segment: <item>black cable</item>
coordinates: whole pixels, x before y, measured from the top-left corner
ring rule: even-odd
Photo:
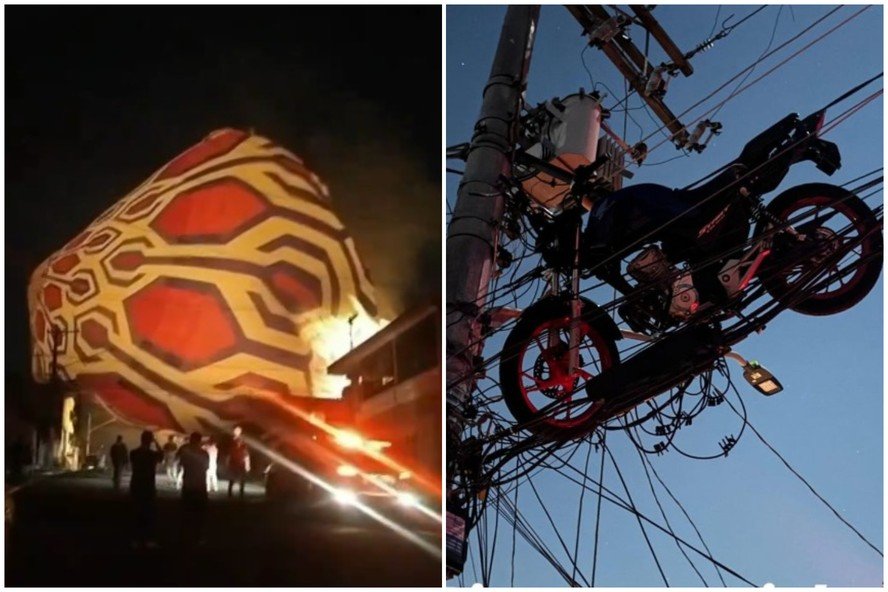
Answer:
[[[878,167],[878,168],[861,175],[844,183],[840,187],[844,188],[853,183],[870,176],[881,171],[883,171],[883,167]],[[856,193],[860,188],[855,188],[852,192]]]
[[[736,95],[738,91],[755,70],[755,68],[763,59],[770,49],[774,41],[781,14],[784,6],[780,6],[776,17],[775,18],[770,38],[766,47],[754,64],[752,68],[747,72],[743,78],[725,100],[709,117],[714,118],[723,107],[730,100]],[[744,18],[741,23],[746,20]],[[763,7],[758,10],[764,9]]]
[[[537,534],[527,526],[527,521],[522,517],[520,512],[517,507],[510,507],[508,498],[503,498],[508,509],[503,515],[507,522],[510,523],[532,548],[538,552],[556,571],[569,584],[576,585],[576,582],[572,580],[566,570],[548,550]]]
[[[639,511],[633,506],[622,500],[618,495],[608,488],[603,486],[602,482],[596,483],[593,482],[592,485],[598,485],[603,492],[600,496],[610,503],[634,515],[660,531],[678,540],[688,548],[712,563],[720,567],[728,573],[745,583],[753,587],[757,587],[755,583],[746,578],[733,569],[692,545],[680,537],[671,534],[664,528]],[[578,480],[560,472],[564,478],[578,485],[582,485]],[[580,470],[571,465],[567,465],[568,468],[579,474]]]
[[[516,542],[516,529],[513,527],[512,546],[511,558],[510,571],[510,588],[514,588],[515,564]],[[515,490],[515,494],[514,507],[517,508],[518,506],[518,495],[519,489],[516,484]]]
[[[532,480],[527,480],[528,483],[550,524],[560,544],[568,557],[570,556],[570,552],[559,531],[548,509],[542,500]],[[580,573],[580,577],[587,588],[590,585]],[[571,578],[572,585],[576,587],[576,580]]]
[[[712,553],[698,528],[682,504],[666,485],[657,472],[649,458],[645,457],[644,458],[651,470],[657,480],[670,497],[677,505],[693,528],[705,550],[711,555]],[[717,565],[713,564],[717,574],[723,586],[727,586]]]
[[[754,62],[723,83],[718,87],[679,114],[671,121],[662,125],[654,132],[648,135],[643,141],[650,139],[657,133],[674,123],[678,122],[692,110],[704,103],[759,63],[782,49],[811,30],[842,7],[838,6],[829,11],[800,32],[772,50],[761,59]],[[800,50],[806,50],[863,12],[864,8],[837,25]],[[753,85],[800,53],[797,52],[779,64],[773,69],[748,85],[743,89],[737,91],[734,96]],[[693,123],[701,122],[710,112],[706,112]],[[649,149],[649,153],[661,146],[664,141]]]
[[[767,5],[763,5],[746,16],[736,23],[732,25],[726,29],[729,33],[742,24],[754,16],[759,12],[763,10],[769,6]],[[725,23],[728,21],[726,19]]]
[[[748,418],[743,418],[744,423],[769,450],[783,463],[786,468],[804,484],[814,495],[819,500],[831,510],[834,515],[872,549],[881,556],[884,557],[883,552],[871,542],[856,528],[838,512],[838,510],[834,507],[795,469],[786,460],[761,434],[748,420]],[[728,404],[735,413],[739,414],[734,406],[728,401]]]
[[[669,583],[664,572],[651,542],[643,525],[639,514],[629,491],[629,489],[616,462],[615,458],[608,447],[605,447],[605,451],[608,455],[622,484],[625,491],[631,507],[636,516],[639,526],[659,572],[663,580],[665,586],[669,588]],[[674,537],[675,533],[669,533]]]
[[[688,153],[684,153],[658,162],[650,163],[645,162],[641,165],[647,167],[653,166],[657,166],[671,162],[682,158],[686,158],[690,155],[686,154]]]
[[[826,110],[849,97],[876,80],[882,77],[884,73],[880,72],[880,73],[854,87],[837,98],[821,109]]]
[[[648,470],[645,456],[641,451],[636,448],[636,451],[640,458],[645,475],[648,482],[651,493],[667,528],[674,536],[675,532],[668,520],[666,513],[661,504],[657,495],[651,478]],[[705,587],[710,587],[705,579],[684,549],[676,540],[676,545],[681,553],[685,558],[693,570],[698,576]]]
[[[721,5],[718,5],[716,14],[714,18],[713,24],[710,32],[707,38],[711,38],[712,37],[719,22],[719,17],[722,9]]]
[[[595,587],[595,581],[597,565],[598,550],[599,532],[601,513],[601,509],[602,493],[605,461],[604,457],[605,451],[605,442],[606,432],[603,436],[601,444],[602,450],[600,465],[600,470],[598,483],[599,487],[598,494],[598,500],[596,514],[596,522],[594,538],[593,557],[593,561],[591,579],[591,586]]]
[[[578,564],[580,533],[582,524],[583,504],[586,491],[585,487],[581,488],[580,498],[578,504],[578,513],[576,523],[576,531],[573,557],[574,569],[572,576],[576,576]],[[584,465],[584,471],[583,475],[584,483],[587,478],[589,463],[593,446],[589,445],[587,448],[587,453]]]

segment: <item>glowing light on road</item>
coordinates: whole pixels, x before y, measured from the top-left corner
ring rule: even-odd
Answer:
[[[414,507],[418,506],[418,500],[416,496],[410,492],[402,491],[397,494],[398,503],[404,506],[409,507]]]
[[[408,492],[397,490],[377,477],[364,472],[362,476],[377,487],[382,490],[396,497],[400,501],[400,496]],[[422,505],[414,494],[414,502],[412,506],[424,515],[437,522],[442,522],[440,512],[436,512]]]
[[[355,467],[351,465],[340,465],[337,469],[337,474],[344,477],[353,477],[359,474],[359,470]]]
[[[336,488],[333,492],[333,497],[335,501],[343,505],[352,506],[356,505],[358,501],[357,495],[351,490],[343,488]]]
[[[341,430],[336,433],[335,440],[337,444],[344,448],[358,450],[363,448],[364,442],[360,435],[354,432],[346,430]]]
[[[331,436],[335,441],[342,446],[342,438],[353,447],[343,446],[345,448],[360,450],[368,457],[384,465],[399,475],[406,474],[417,484],[440,496],[440,478],[436,479],[418,473],[410,467],[404,465],[377,449],[372,445],[368,446],[361,436],[355,432],[334,427],[316,414],[304,411],[294,406],[290,406],[285,409],[295,418],[302,420]],[[440,516],[435,514],[437,521],[441,520]],[[313,435],[312,440],[318,440],[317,436]]]
[[[440,547],[424,539],[356,499],[352,505],[363,513],[401,536],[436,558],[441,558],[441,551]],[[278,453],[254,438],[246,437],[247,444],[256,450],[264,454],[285,468],[309,481],[333,495],[338,489],[303,467]]]

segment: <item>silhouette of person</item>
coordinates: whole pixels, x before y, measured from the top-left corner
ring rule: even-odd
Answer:
[[[209,460],[209,466],[206,473],[207,485],[207,489],[214,492],[218,491],[218,456],[219,450],[213,437],[209,437],[207,442],[204,446],[204,450],[207,452]]]
[[[207,472],[210,464],[209,455],[201,446],[202,435],[198,432],[193,432],[190,437],[189,442],[181,447],[177,452],[182,474],[182,482],[181,495],[183,516],[182,523],[182,532],[185,540],[195,540],[202,541],[203,531],[208,498],[207,487]]]
[[[121,478],[123,469],[127,465],[129,456],[127,448],[123,441],[123,437],[118,434],[116,441],[110,448],[110,454],[112,465],[112,480],[115,491],[119,491],[121,483]]]
[[[25,468],[29,461],[30,454],[23,438],[19,435],[10,446],[7,451],[7,466],[10,470],[10,483],[17,483],[24,480],[25,472]]]
[[[233,439],[230,451],[228,457],[228,469],[229,477],[228,496],[232,498],[235,481],[239,482],[240,496],[243,499],[246,477],[250,470],[250,460],[249,451],[242,436],[242,430],[240,426],[235,426],[233,433]]]
[[[130,493],[133,504],[135,519],[135,534],[134,545],[157,546],[153,539],[156,510],[156,488],[155,477],[158,465],[163,459],[163,453],[153,434],[149,429],[141,434],[141,445],[137,448],[130,452],[130,463],[132,470],[130,482]]]

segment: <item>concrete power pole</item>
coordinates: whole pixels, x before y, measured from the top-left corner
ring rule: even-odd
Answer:
[[[503,187],[500,178],[511,175],[511,153],[516,141],[520,99],[525,87],[540,6],[508,6],[488,82],[484,89],[481,112],[476,123],[447,236],[446,302],[447,390],[448,427],[458,431],[462,424],[459,409],[474,389],[475,360],[484,348],[478,318],[485,305],[497,243],[498,225],[503,213]]]

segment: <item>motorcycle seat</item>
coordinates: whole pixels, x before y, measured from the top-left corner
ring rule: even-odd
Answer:
[[[694,188],[676,190],[676,196],[687,203],[692,204],[697,204],[706,200],[713,196],[717,200],[721,202],[734,195],[741,186],[736,181],[741,178],[747,169],[745,165],[736,161],[727,165],[723,170],[708,181]]]

